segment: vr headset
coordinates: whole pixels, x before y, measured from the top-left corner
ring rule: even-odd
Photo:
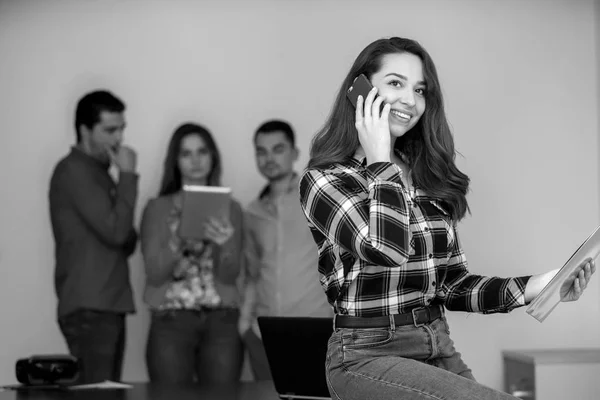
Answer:
[[[17,380],[24,385],[29,386],[52,385],[63,385],[76,383],[79,375],[79,364],[78,359],[70,355],[62,355],[34,355],[28,358],[24,358],[17,360],[15,368]]]

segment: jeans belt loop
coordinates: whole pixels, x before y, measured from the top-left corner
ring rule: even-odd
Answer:
[[[387,317],[389,317],[390,323],[390,327],[392,332],[396,332],[395,331],[396,324],[394,319],[394,315],[391,314]]]
[[[332,321],[333,329],[334,333],[336,330],[336,318],[338,314],[336,313],[334,313]]]
[[[418,318],[417,313],[420,311],[427,311],[427,309],[422,307],[418,307],[420,308],[415,308],[411,310],[413,321],[414,326],[418,328],[419,327],[423,326],[427,323],[426,322],[420,323],[417,322]]]

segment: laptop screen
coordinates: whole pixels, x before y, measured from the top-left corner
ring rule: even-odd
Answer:
[[[258,323],[274,383],[276,389],[281,398],[328,399],[330,398],[325,375],[325,365],[328,341],[333,331],[332,318],[294,317],[258,317]]]

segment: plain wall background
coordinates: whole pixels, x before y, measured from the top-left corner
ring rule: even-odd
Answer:
[[[599,154],[600,12],[595,0],[551,0],[309,1],[159,1],[3,0],[0,4],[0,168],[2,193],[0,205],[0,325],[0,382],[13,383],[15,359],[33,354],[67,351],[55,321],[56,302],[53,287],[53,246],[47,206],[48,181],[53,167],[74,141],[73,118],[75,103],[86,91],[108,88],[128,103],[126,141],[137,149],[141,177],[137,224],[143,206],[157,191],[167,140],[177,124],[190,119],[206,125],[214,133],[224,158],[224,183],[232,186],[238,199],[246,205],[263,184],[254,166],[251,133],[267,117],[288,118],[296,129],[302,156],[298,168],[306,164],[310,138],[324,121],[340,83],[359,51],[376,38],[402,35],[420,40],[436,62],[458,151],[458,164],[471,178],[470,206],[473,214],[461,223],[462,239],[473,273],[506,276],[540,273],[561,266],[575,248],[599,224]],[[480,382],[502,388],[502,349],[600,346],[600,280],[597,275],[580,303],[560,305],[542,325],[519,309],[508,315],[483,316],[452,312],[449,317],[455,343]],[[143,356],[149,317],[141,299],[144,277],[139,251],[131,258],[131,274],[139,313],[129,319],[124,380],[147,380]]]
[[[600,102],[600,0],[596,0],[595,3],[596,25],[595,23],[596,31],[596,46],[595,46],[597,66],[597,87],[598,101]],[[600,135],[600,109],[597,112],[598,120],[598,129]],[[600,104],[599,103],[599,108],[600,108]]]

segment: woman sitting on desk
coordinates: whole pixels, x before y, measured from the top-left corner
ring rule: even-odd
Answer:
[[[178,233],[182,206],[182,186],[186,184],[220,186],[221,159],[212,135],[203,127],[193,124],[184,124],[173,133],[167,152],[159,197],[149,201],[144,211],[141,227],[141,243],[146,273],[146,284],[144,299],[151,311],[151,322],[146,351],[146,359],[149,377],[152,382],[176,383],[198,381],[204,383],[236,382],[240,379],[243,356],[243,347],[237,331],[239,294],[236,284],[240,270],[242,238],[242,210],[239,204],[232,200],[230,221],[213,218],[204,226],[207,240],[193,240],[181,238]]]
[[[508,312],[531,301],[557,272],[506,279],[480,276],[469,273],[457,231],[457,224],[468,210],[466,195],[470,179],[456,167],[453,139],[445,116],[440,86],[434,64],[428,53],[415,40],[392,38],[374,41],[360,53],[342,84],[329,119],[313,141],[309,164],[300,181],[301,203],[319,250],[321,281],[335,311],[334,332],[329,340],[326,373],[332,398],[338,400],[456,399],[460,400],[515,399],[510,396],[477,383],[450,339],[444,309],[483,313]],[[580,266],[579,274],[562,288],[562,301],[578,300],[595,268],[593,263]],[[359,97],[355,110],[345,95],[360,74],[365,75],[374,87],[365,98]]]

